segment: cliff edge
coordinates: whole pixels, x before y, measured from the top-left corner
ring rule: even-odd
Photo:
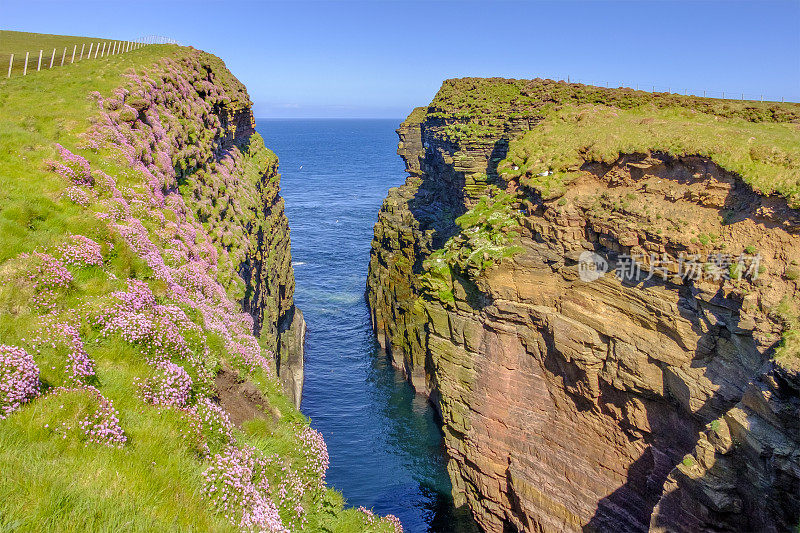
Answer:
[[[403,531],[397,519],[345,508],[343,497],[324,483],[329,461],[325,441],[296,407],[301,395],[304,320],[294,304],[289,232],[279,188],[278,161],[255,131],[248,93],[218,57],[190,48],[167,45],[154,45],[0,81],[3,149],[0,153],[0,472],[0,529],[17,531],[118,530],[157,531]]]
[[[446,81],[429,107],[416,109],[399,128],[399,150],[409,174],[405,184],[390,191],[376,222],[367,285],[367,297],[379,342],[420,393],[428,394],[441,413],[456,503],[466,503],[486,531],[685,531],[790,530],[800,522],[800,368],[797,342],[800,245],[799,105],[727,101],[586,86],[548,80],[465,79]]]

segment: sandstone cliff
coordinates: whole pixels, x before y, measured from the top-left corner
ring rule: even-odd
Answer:
[[[797,205],[797,106],[729,102],[588,87],[543,81],[465,79],[446,81],[431,106],[415,110],[399,128],[399,151],[410,175],[404,185],[389,192],[376,224],[366,293],[379,342],[420,393],[429,394],[441,413],[456,501],[467,504],[486,531],[522,530],[679,531],[789,530],[800,521],[800,378],[793,338],[797,317],[800,214]],[[589,252],[609,272],[590,281],[581,278],[581,254]],[[737,151],[708,140],[711,136],[749,144]],[[699,257],[699,276],[680,269]],[[760,128],[765,124],[787,136],[773,139]],[[762,165],[756,173],[732,153],[748,153],[748,165]],[[637,276],[624,275],[636,259]],[[709,257],[734,257],[715,264]]]

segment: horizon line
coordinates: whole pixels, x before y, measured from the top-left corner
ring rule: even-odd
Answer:
[[[346,117],[348,116],[340,117],[280,117],[276,116],[272,117],[257,117],[256,115],[255,120],[399,120],[402,122],[407,117]]]

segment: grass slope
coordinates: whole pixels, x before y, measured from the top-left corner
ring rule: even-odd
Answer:
[[[70,63],[74,47],[78,46],[74,62],[79,62],[82,45],[85,45],[84,60],[88,54],[90,44],[100,43],[101,49],[103,43],[110,43],[114,42],[108,39],[76,36],[69,36],[0,30],[0,74],[4,79],[7,75],[11,53],[14,54],[14,63],[12,71],[12,77],[22,75],[24,70],[25,54],[29,52],[28,63],[28,74],[36,72],[39,51],[42,50],[42,69],[48,69],[54,48],[56,51],[52,68],[60,67],[64,55],[64,66]]]
[[[777,193],[785,197],[793,207],[800,207],[800,124],[769,122],[751,122],[738,117],[722,118],[681,107],[659,108],[649,105],[628,109],[586,104],[582,106],[567,106],[555,112],[522,138],[512,144],[507,159],[498,169],[506,178],[513,179],[521,178],[537,188],[546,197],[563,188],[567,170],[577,168],[586,161],[613,163],[623,154],[657,151],[677,155],[701,155],[711,159],[724,168],[737,173],[756,191],[766,195]],[[548,171],[557,173],[544,179],[537,175]]]
[[[105,335],[82,316],[98,312],[108,305],[110,292],[124,290],[126,278],[145,280],[159,302],[168,303],[168,292],[142,258],[94,212],[64,198],[65,179],[49,170],[47,160],[59,160],[56,142],[86,157],[93,168],[115,177],[122,191],[145,188],[143,177],[110,149],[79,150],[79,135],[87,131],[98,112],[96,103],[87,97],[93,90],[107,96],[127,81],[122,75],[128,68],[141,72],[165,57],[178,61],[194,51],[167,45],[147,47],[126,54],[78,63],[31,76],[0,80],[0,230],[0,272],[5,283],[0,287],[0,344],[26,347],[42,371],[41,379],[47,388],[62,385],[65,350],[63,346],[31,345],[31,339],[41,332],[43,316],[35,307],[36,290],[27,276],[28,260],[22,254],[40,251],[54,252],[75,233],[102,243],[103,265],[70,269],[74,278],[68,288],[55,290],[56,308],[68,314],[73,309],[85,349],[96,364],[96,374],[88,381],[112,402],[128,440],[123,448],[101,446],[86,440],[77,429],[81,419],[95,409],[94,400],[81,391],[42,395],[0,422],[0,531],[234,531],[238,529],[203,497],[204,477],[209,462],[198,456],[191,420],[175,409],[159,409],[144,403],[134,379],[145,379],[153,372],[146,351],[117,335]],[[190,342],[207,348],[204,363],[209,369],[230,366],[255,384],[271,407],[271,416],[249,422],[233,432],[238,444],[280,458],[269,474],[273,483],[281,477],[281,464],[305,473],[309,459],[296,431],[309,423],[287,400],[274,378],[263,371],[240,366],[213,332],[202,330]],[[392,526],[353,509],[344,510],[342,496],[326,488],[301,496],[307,509],[305,531],[394,531]],[[206,435],[212,454],[221,450],[221,435]],[[157,219],[142,218],[152,235],[159,230]],[[202,320],[189,312],[190,318],[202,326]],[[202,377],[193,374],[196,384]]]

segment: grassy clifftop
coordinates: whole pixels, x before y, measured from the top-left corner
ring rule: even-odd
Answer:
[[[247,134],[250,104],[246,91],[218,58],[192,49],[164,45],[0,81],[0,360],[0,529],[12,531],[198,531],[266,530],[395,531],[394,523],[356,510],[344,510],[341,496],[324,485],[327,454],[323,440],[284,396],[275,374],[271,353],[253,335],[253,318],[239,307],[245,284],[235,269],[251,234],[240,231],[243,223],[255,230],[272,222],[255,218],[261,203],[277,195],[276,159],[256,134]]]
[[[626,109],[649,105],[659,108],[680,107],[722,117],[736,117],[755,122],[788,122],[800,118],[800,104],[714,99],[668,93],[654,93],[626,88],[608,88],[536,78],[531,80],[496,78],[461,78],[445,80],[428,108],[434,117],[449,118],[472,117],[489,121],[493,118],[542,117],[544,113],[553,106],[597,104]]]

